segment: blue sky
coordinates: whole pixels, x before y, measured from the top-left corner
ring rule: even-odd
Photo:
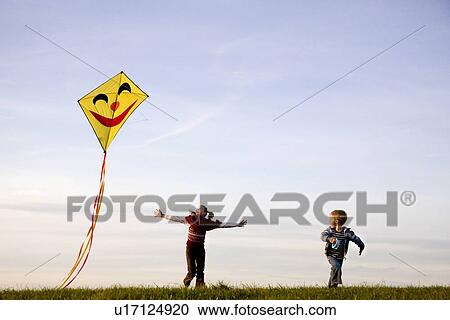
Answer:
[[[101,156],[100,146],[76,101],[104,81],[104,77],[27,29],[27,24],[110,76],[124,70],[150,97],[150,101],[179,119],[175,121],[147,104],[141,105],[118,134],[109,150],[106,194],[156,194],[166,197],[175,193],[226,193],[224,214],[229,215],[243,193],[252,193],[267,215],[273,193],[284,191],[305,193],[313,201],[318,194],[330,191],[367,190],[373,202],[383,201],[387,190],[414,190],[419,201],[411,208],[399,208],[399,227],[387,228],[382,217],[369,218],[368,227],[351,226],[367,243],[366,255],[358,257],[354,248],[344,269],[346,283],[431,284],[450,282],[449,209],[450,204],[449,103],[450,5],[445,1],[308,2],[304,1],[192,1],[92,2],[2,1],[0,5],[1,36],[0,65],[1,177],[0,192],[0,286],[55,286],[70,267],[89,222],[80,215],[73,223],[66,223],[66,196],[96,193]],[[214,231],[207,235],[207,282],[223,280],[234,283],[324,284],[329,270],[318,235],[324,227],[309,212],[307,216],[313,225],[300,227],[285,219],[279,226],[248,226],[244,229]],[[184,257],[185,227],[165,224],[145,225],[132,218],[122,225],[116,217],[98,227],[92,257],[77,281],[78,285],[143,284],[178,284],[185,272]],[[275,122],[276,116],[424,24],[421,31]],[[23,274],[60,251],[61,256],[26,278]],[[426,273],[426,278],[390,257],[390,251]],[[337,205],[354,212],[354,202]]]

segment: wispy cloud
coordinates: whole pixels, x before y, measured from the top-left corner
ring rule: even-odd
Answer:
[[[162,141],[184,134],[195,129],[199,127],[207,121],[216,116],[221,112],[216,110],[215,112],[206,113],[195,118],[189,121],[183,123],[183,125],[178,126],[171,130],[158,136],[148,139],[141,144],[132,146],[133,148],[138,147],[140,148]]]
[[[22,201],[19,203],[4,203],[0,205],[0,210],[7,210],[16,211],[40,213],[62,213],[66,212],[66,204],[57,203],[41,202],[30,202]]]

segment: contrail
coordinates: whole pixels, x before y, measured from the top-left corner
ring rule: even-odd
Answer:
[[[43,266],[51,261],[57,257],[61,255],[61,253],[59,253],[57,254],[43,263],[32,269],[32,270],[25,274],[25,276],[27,276]]]
[[[418,269],[411,265],[406,262],[398,257],[391,253],[388,254],[391,256],[402,263],[419,273],[423,275],[423,276],[427,276],[427,275]]]
[[[84,60],[49,38],[33,28],[27,25],[24,26],[31,31],[47,41],[65,52],[80,62],[84,64],[93,70],[97,72],[107,78],[110,79],[111,77],[102,71]],[[176,121],[178,121],[178,119],[161,108],[150,102],[146,100],[145,99],[144,103],[147,103],[166,115]],[[143,116],[146,118],[145,115]]]
[[[303,104],[312,98],[335,84],[357,70],[376,58],[381,55],[388,51],[400,43],[426,27],[426,24],[417,29],[402,38],[393,44],[378,53],[365,61],[346,73],[330,83],[324,87],[320,89],[303,100],[295,105],[291,107],[273,119],[273,122],[277,120],[299,106]]]

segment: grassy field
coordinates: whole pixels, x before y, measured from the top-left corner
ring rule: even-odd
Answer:
[[[250,286],[232,287],[222,284],[218,284],[198,289],[193,289],[162,287],[117,287],[93,289],[82,288],[58,290],[54,289],[30,289],[18,290],[8,289],[0,291],[0,299],[74,299],[78,300],[93,299],[117,300],[122,299],[137,300],[146,299],[151,300],[178,299],[182,300],[201,299],[209,300],[218,299],[230,300],[235,299],[297,299],[302,300],[321,299],[355,300],[364,299],[379,299],[383,300],[394,299],[427,299],[450,300],[450,286],[410,287],[364,286],[353,286],[334,289],[329,289],[321,287],[256,287]]]

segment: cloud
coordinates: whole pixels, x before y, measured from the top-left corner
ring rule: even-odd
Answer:
[[[27,212],[50,213],[64,213],[67,211],[66,204],[57,203],[35,202],[25,202],[23,201],[19,203],[9,203],[11,204],[6,203],[0,205],[0,209],[3,210],[20,211]]]
[[[140,144],[132,146],[134,148],[139,147],[139,148],[151,145],[155,143],[175,137],[181,135],[199,127],[207,121],[212,118],[218,115],[220,112],[216,111],[214,112],[206,113],[200,116],[199,116],[192,120],[184,123],[180,126],[170,131],[155,137],[149,139]]]

